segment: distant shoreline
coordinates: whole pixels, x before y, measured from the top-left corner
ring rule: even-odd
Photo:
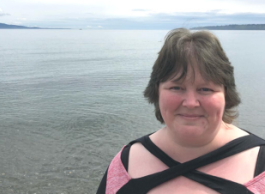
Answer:
[[[12,25],[1,23],[0,24],[0,29],[36,29],[34,30],[42,29],[71,29],[69,28],[47,28],[33,27],[22,26],[16,25]]]
[[[245,24],[241,25],[235,24],[231,24],[233,25],[214,26],[209,26],[197,27],[189,28],[192,30],[265,30],[265,24]],[[49,28],[31,27],[15,25],[11,25],[2,23],[0,23],[0,29],[36,29],[34,30],[43,29],[74,29],[72,28]],[[81,30],[80,28],[79,30]],[[110,28],[109,30],[111,30]]]
[[[240,25],[234,24],[232,25],[215,26],[210,26],[198,27],[190,28],[193,30],[204,30],[202,29],[211,30],[265,30],[265,24],[248,24]]]

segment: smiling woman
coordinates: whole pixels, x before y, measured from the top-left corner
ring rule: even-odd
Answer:
[[[166,124],[169,130],[170,136],[175,138],[179,144],[189,146],[199,146],[207,144],[215,137],[217,132],[215,129],[219,129],[219,127],[222,123],[222,117],[224,113],[225,105],[225,94],[223,85],[218,85],[211,82],[206,82],[195,68],[193,73],[189,65],[187,74],[185,79],[180,81],[169,80],[159,84],[159,107],[163,120]],[[176,75],[177,79],[181,75]]]
[[[169,33],[154,65],[150,80],[145,90],[144,95],[150,103],[154,104],[156,118],[166,126],[154,133],[131,142],[127,145],[115,156],[102,180],[97,193],[118,194],[143,194],[147,193],[154,194],[166,193],[171,194],[181,193],[190,194],[194,193],[199,194],[240,194],[244,193],[265,194],[265,140],[239,128],[232,124],[237,115],[234,108],[241,102],[236,90],[233,69],[217,38],[209,32],[205,31],[190,32],[186,29],[176,29]]]

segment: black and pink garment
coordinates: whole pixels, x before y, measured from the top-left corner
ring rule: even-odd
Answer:
[[[151,141],[148,135],[134,141],[123,147],[121,151],[116,155],[110,164],[102,180],[98,189],[97,194],[145,194],[152,189],[163,183],[179,176],[183,176],[206,186],[222,194],[265,194],[265,140],[262,139],[252,134],[238,138],[230,142],[216,150],[190,161],[184,163],[180,163],[174,160],[166,154]],[[196,170],[198,168],[238,153],[260,145],[260,149],[255,170],[254,178],[243,185],[232,181],[200,172]],[[128,169],[128,161],[129,151],[132,144],[137,142],[141,143],[146,149],[169,167],[169,168],[163,171],[135,179],[131,178],[127,171]]]

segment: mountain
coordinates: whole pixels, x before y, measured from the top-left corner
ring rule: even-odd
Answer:
[[[69,28],[46,28],[34,27],[30,27],[15,25],[10,25],[2,23],[0,23],[0,29],[71,29]]]
[[[265,30],[265,24],[252,24],[238,25],[234,24],[232,25],[216,26],[212,26],[198,27],[190,28],[193,30],[204,30],[202,29],[209,30]]]
[[[22,26],[14,25],[10,25],[2,23],[0,23],[0,29],[40,29],[42,28],[34,27],[30,27]]]

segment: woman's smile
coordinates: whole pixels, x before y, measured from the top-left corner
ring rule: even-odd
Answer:
[[[178,116],[182,119],[190,121],[195,121],[200,119],[204,117],[203,115],[197,114],[187,114],[183,113],[185,114],[177,114],[177,116]]]

